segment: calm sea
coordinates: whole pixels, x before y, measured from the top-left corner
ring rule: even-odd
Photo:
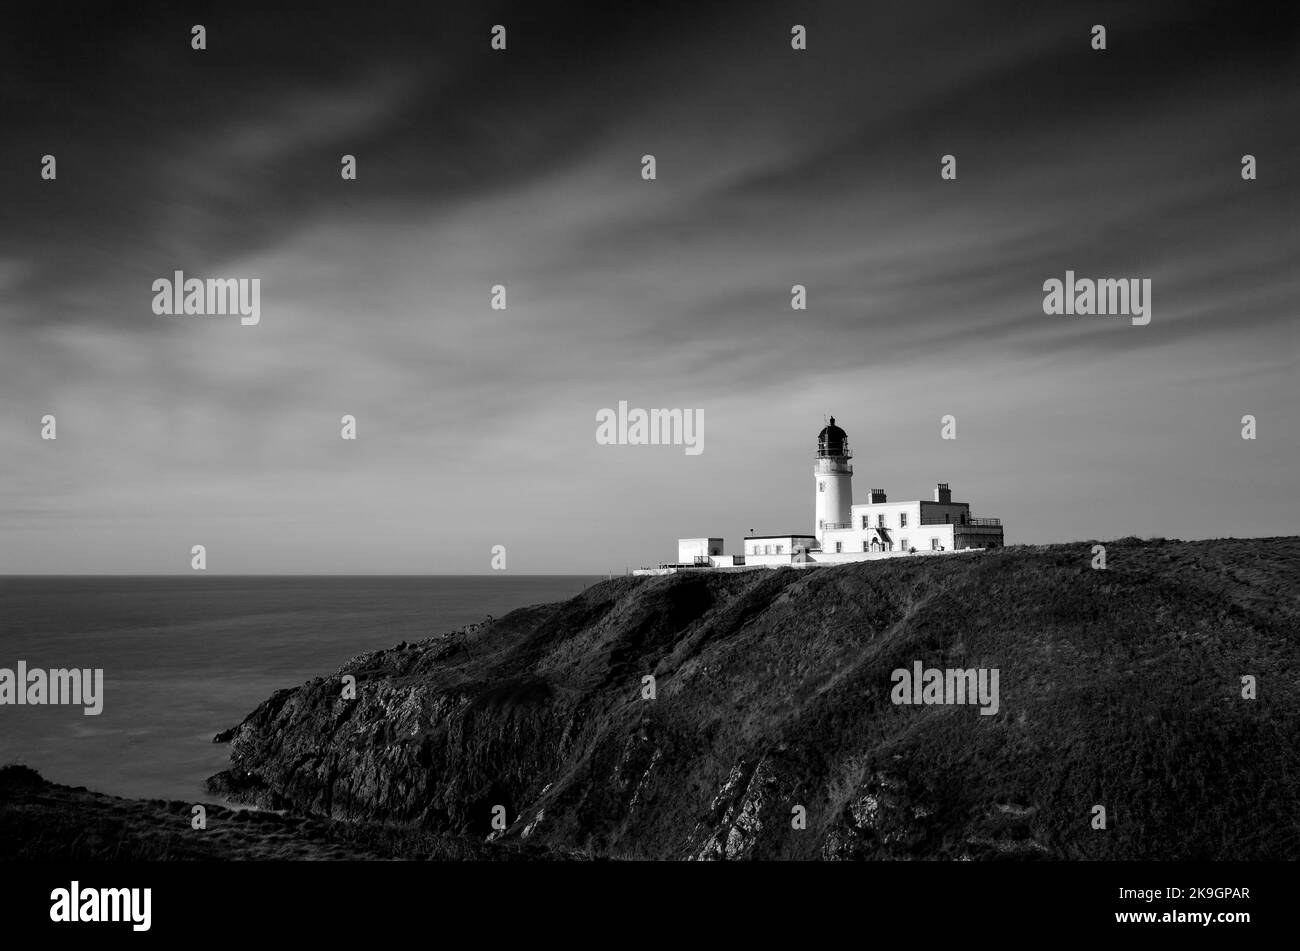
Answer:
[[[354,654],[440,633],[530,604],[568,599],[599,578],[577,576],[309,577],[10,577],[0,578],[0,668],[14,669],[21,659],[31,668],[104,668],[104,707],[100,716],[84,716],[80,706],[0,706],[0,763],[23,762],[53,781],[127,797],[185,799],[203,798],[202,780],[225,767],[228,746],[211,744],[213,734],[236,724],[271,692],[333,671]]]

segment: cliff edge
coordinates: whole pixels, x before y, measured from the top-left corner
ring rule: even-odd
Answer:
[[[968,859],[1297,859],[1300,851],[1300,665],[1300,537],[1192,542],[1127,539],[1106,543],[1106,569],[1093,569],[1092,542],[827,567],[614,578],[562,603],[528,607],[458,633],[358,656],[330,675],[275,694],[218,739],[231,743],[230,769],[209,780],[209,791],[254,804],[339,819],[409,823],[434,833],[513,842],[561,854],[619,858]],[[967,704],[895,705],[891,673],[922,667],[998,670],[999,698],[993,716]],[[1255,699],[1243,697],[1243,677],[1254,677]],[[355,698],[345,696],[344,675],[355,677]],[[504,808],[504,831],[492,824],[497,806]]]

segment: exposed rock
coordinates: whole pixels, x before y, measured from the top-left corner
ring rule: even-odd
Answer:
[[[439,836],[415,826],[362,822],[337,822],[322,818],[204,804],[204,827],[194,828],[193,802],[126,799],[50,783],[35,771],[20,765],[0,766],[0,861],[29,861],[294,860],[470,859],[475,860],[566,859],[574,856],[519,842],[486,845],[455,836]]]

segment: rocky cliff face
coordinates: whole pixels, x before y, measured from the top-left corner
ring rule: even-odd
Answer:
[[[1166,858],[1300,858],[1300,792],[1290,778],[1300,774],[1300,686],[1296,681],[1300,538],[1197,543],[1109,542],[1106,570],[1093,570],[1090,543],[822,568],[613,579],[567,602],[526,608],[464,631],[359,656],[329,676],[274,694],[230,732],[231,768],[210,780],[210,790],[246,802],[346,819],[399,820],[436,832],[528,843],[552,852],[622,858]],[[930,668],[998,668],[1001,701],[996,716],[961,705],[894,705],[890,672],[919,662]],[[1242,698],[1242,676],[1256,677],[1257,697]],[[343,676],[356,678],[356,698],[344,698]],[[496,806],[504,807],[507,829],[492,827]],[[1097,805],[1106,807],[1107,828],[1094,828]],[[654,699],[646,699],[645,676],[654,676]]]

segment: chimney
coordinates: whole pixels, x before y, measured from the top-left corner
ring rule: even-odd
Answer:
[[[883,489],[874,488],[870,490],[870,504],[886,503],[886,495]]]
[[[934,501],[938,503],[951,503],[951,491],[948,483],[937,483],[935,490]]]

